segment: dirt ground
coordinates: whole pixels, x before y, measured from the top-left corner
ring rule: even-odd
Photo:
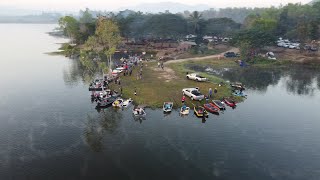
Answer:
[[[310,51],[309,52],[305,50],[290,49],[281,47],[269,47],[265,48],[265,51],[270,51],[274,52],[276,57],[280,60],[288,60],[301,63],[314,62],[316,61],[320,63],[320,52],[318,51],[314,52]]]
[[[178,79],[178,78],[175,73],[172,69],[168,67],[164,67],[163,71],[162,68],[156,67],[152,67],[151,69],[156,72],[158,73],[158,79],[164,80],[165,82],[169,82],[173,80]]]
[[[224,53],[230,51],[237,52],[235,53],[239,52],[239,49],[237,48],[231,48],[224,52],[216,55],[207,56],[203,57],[190,58],[186,59],[181,59],[171,60],[164,63],[164,67],[163,71],[162,69],[157,67],[153,67],[152,70],[158,73],[158,79],[161,79],[166,81],[164,82],[169,82],[178,78],[173,70],[167,66],[168,64],[177,63],[188,61],[197,61],[207,59],[223,59],[224,57]]]
[[[268,47],[264,49],[265,52],[270,51],[274,52],[278,60],[288,60],[301,63],[320,63],[320,53],[319,51],[315,52],[310,52],[303,50],[290,49],[286,48],[276,47]],[[183,62],[190,61],[198,61],[206,59],[223,59],[224,57],[224,53],[230,51],[232,51],[238,53],[240,49],[233,47],[232,47],[219,54],[201,57],[190,58],[182,59],[170,60],[164,63],[164,70],[161,69],[156,67],[152,68],[152,70],[157,72],[158,74],[158,78],[163,80],[164,78],[165,82],[169,82],[178,78],[173,70],[166,65],[170,64]],[[227,47],[222,46],[218,48],[226,49],[225,48]]]

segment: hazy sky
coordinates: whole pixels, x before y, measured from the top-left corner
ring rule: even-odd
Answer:
[[[190,5],[197,4],[208,4],[208,7],[213,7],[217,8],[224,7],[268,7],[272,5],[277,6],[281,4],[293,3],[297,3],[299,2],[303,3],[307,3],[312,0],[169,0],[108,0],[0,0],[0,6],[8,6],[16,8],[27,9],[57,10],[78,10],[87,7],[91,9],[116,10],[122,7],[134,6],[146,2],[150,3],[163,2],[177,2],[186,4]]]

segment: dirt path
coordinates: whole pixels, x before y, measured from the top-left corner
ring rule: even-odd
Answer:
[[[165,65],[168,64],[177,63],[181,62],[190,61],[197,61],[206,59],[211,58],[223,58],[225,52],[221,53],[216,55],[207,56],[203,57],[190,58],[184,59],[179,59],[168,61],[164,63],[164,70],[163,70],[160,68],[156,67],[152,67],[151,69],[156,72],[158,73],[158,79],[161,79],[165,81],[165,82],[169,82],[175,79],[179,79],[178,78],[173,70],[167,66]],[[232,48],[227,51],[226,52],[230,51],[235,52],[239,52],[239,49],[237,48]]]
[[[172,60],[165,62],[165,64],[169,64],[182,62],[189,61],[195,61],[202,60],[210,58],[220,58],[218,57],[222,58],[224,57],[224,53],[229,52],[229,51],[236,52],[236,53],[240,51],[239,50],[238,48],[232,48],[227,51],[219,54],[209,56],[199,57],[194,58],[180,59]]]
[[[178,78],[175,74],[175,73],[171,68],[165,67],[163,71],[161,68],[156,67],[152,67],[151,69],[156,72],[158,73],[158,79],[161,79],[165,81],[166,82],[170,82],[170,81]]]

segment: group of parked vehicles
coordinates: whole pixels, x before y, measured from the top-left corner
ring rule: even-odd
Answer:
[[[297,42],[293,42],[287,39],[285,39],[279,38],[277,41],[277,45],[278,47],[282,47],[291,49],[295,49],[300,50],[302,46],[302,48],[305,50],[316,51],[318,51],[318,48],[310,45],[305,44],[307,45],[301,46],[301,44],[302,43]]]
[[[108,89],[108,83],[114,80],[113,78],[104,77],[104,79],[96,79],[91,83],[89,87],[89,91],[91,91],[91,96],[92,102],[97,102],[96,108],[105,108],[111,106],[118,108],[126,108],[130,106],[133,102],[132,98],[126,99],[121,98],[121,93]],[[202,105],[194,105],[193,109],[196,116],[205,118],[208,117],[208,112],[212,113],[219,114],[220,111],[224,111],[227,106],[234,108],[236,107],[236,102],[232,99],[226,98],[221,99],[223,100],[213,100],[209,103],[207,98],[206,103]],[[182,89],[183,99],[185,96],[190,97],[191,100],[200,101],[206,98],[200,91],[199,87],[187,88]],[[240,83],[229,84],[235,90],[233,93],[234,96],[241,96],[245,97],[246,96],[242,91],[246,88]],[[196,73],[187,73],[186,78],[192,80],[199,82],[204,82],[208,80],[207,78],[200,75]],[[145,117],[146,115],[145,108],[137,106],[132,109],[132,113],[134,117]],[[173,109],[173,102],[163,102],[163,113],[170,113]],[[191,109],[190,107],[187,107],[184,102],[178,114],[183,115],[188,115]]]
[[[300,43],[296,42],[292,42],[287,39],[285,39],[279,38],[277,41],[277,45],[278,47],[282,47],[292,49],[298,49],[299,51],[300,47]]]

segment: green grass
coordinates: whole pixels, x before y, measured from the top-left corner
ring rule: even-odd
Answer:
[[[123,98],[132,98],[136,104],[145,105],[152,108],[157,108],[162,107],[164,101],[170,101],[174,102],[174,108],[181,107],[182,89],[192,87],[199,87],[201,92],[207,96],[209,88],[217,88],[218,92],[214,99],[220,99],[223,97],[231,97],[231,89],[227,86],[223,86],[219,87],[217,83],[212,82],[220,82],[224,80],[213,76],[210,76],[209,78],[211,82],[198,82],[185,79],[185,72],[189,69],[185,69],[186,62],[182,63],[178,63],[170,64],[170,68],[174,70],[177,77],[169,82],[167,82],[163,79],[159,78],[159,72],[152,69],[158,65],[154,62],[148,62],[146,67],[143,68],[143,78],[140,80],[136,80],[136,75],[139,68],[135,68],[133,71],[132,76],[125,76],[121,75],[121,85],[123,89]],[[187,105],[192,107],[194,103],[198,105],[205,103],[205,99],[201,102],[197,101],[192,101],[187,96]],[[115,89],[119,89],[120,85],[111,84],[111,87]],[[135,87],[137,90],[137,96],[134,95],[134,91]],[[236,97],[235,99],[239,101],[242,99]],[[209,75],[204,75],[207,77]]]

